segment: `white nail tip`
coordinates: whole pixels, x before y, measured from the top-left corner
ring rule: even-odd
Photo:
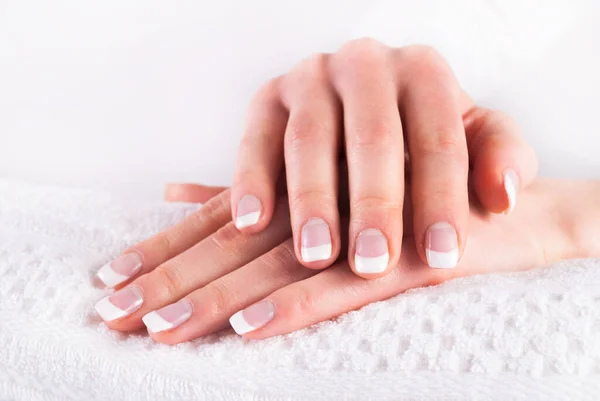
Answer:
[[[389,260],[389,253],[384,253],[386,254],[380,256],[374,257],[364,257],[359,255],[355,255],[355,268],[358,273],[373,274],[384,272],[387,267]]]
[[[232,316],[229,320],[230,323],[235,332],[240,335],[256,330],[256,328],[251,325],[244,319],[242,311],[239,311]]]
[[[260,211],[258,211],[239,216],[236,219],[236,220],[235,224],[238,229],[241,229],[255,224],[259,221],[260,215]]]
[[[145,324],[149,332],[156,333],[171,329],[175,326],[161,317],[156,311],[152,311],[144,316],[141,321]]]
[[[130,277],[115,272],[112,268],[110,262],[101,268],[97,273],[96,276],[99,280],[103,282],[106,287],[111,288],[116,286],[128,280]]]
[[[127,312],[118,308],[110,302],[109,297],[105,297],[96,303],[95,308],[96,311],[104,321],[111,321],[126,316]]]
[[[509,206],[505,213],[505,214],[509,214],[514,208],[516,204],[517,192],[517,185],[516,178],[517,180],[516,174],[511,170],[509,170],[504,173],[504,187],[508,197],[509,202]]]
[[[311,247],[301,247],[301,254],[303,262],[311,262],[325,260],[330,258],[332,253],[332,243]]]
[[[428,263],[431,268],[437,268],[444,269],[453,268],[457,265],[459,257],[459,253],[458,249],[454,249],[450,251],[446,252],[442,252],[434,251],[430,249],[426,249],[426,255]]]

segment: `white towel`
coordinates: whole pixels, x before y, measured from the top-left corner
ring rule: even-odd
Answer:
[[[96,192],[36,186],[0,180],[0,400],[204,400],[211,401],[332,400],[597,400],[600,386],[600,260],[573,261],[524,273],[480,276],[455,280],[440,286],[413,290],[384,302],[375,303],[341,317],[292,334],[261,341],[246,341],[231,332],[175,346],[157,345],[143,333],[127,335],[109,331],[91,311],[103,292],[92,287],[91,277],[95,270],[126,247],[177,221],[197,208],[190,205],[169,205]]]

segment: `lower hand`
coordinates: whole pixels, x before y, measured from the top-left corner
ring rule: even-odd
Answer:
[[[172,344],[190,340],[226,328],[231,317],[235,330],[247,337],[257,339],[290,332],[359,308],[369,303],[385,299],[413,288],[437,284],[452,278],[476,274],[520,270],[546,265],[567,258],[600,255],[598,245],[589,239],[596,237],[600,223],[599,201],[600,189],[597,183],[549,181],[538,181],[527,191],[523,192],[519,205],[510,216],[498,216],[474,211],[470,213],[471,238],[460,264],[453,270],[429,269],[414,249],[414,237],[406,233],[401,260],[388,275],[375,280],[364,280],[349,271],[347,261],[340,261],[324,271],[309,270],[302,267],[295,257],[286,199],[280,199],[272,222],[266,230],[256,235],[241,234],[230,220],[229,195],[227,191],[211,199],[201,210],[178,225],[128,250],[113,265],[138,260],[140,276],[126,287],[99,302],[96,308],[110,328],[124,332],[140,329],[145,322],[155,341]],[[195,196],[207,196],[201,188]]]

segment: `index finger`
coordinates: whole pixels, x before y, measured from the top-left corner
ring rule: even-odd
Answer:
[[[208,201],[195,213],[189,216],[180,223],[161,232],[150,238],[139,243],[124,251],[119,257],[101,267],[94,277],[94,282],[97,287],[113,288],[121,286],[136,276],[150,271],[168,260],[190,248],[219,229],[231,220],[230,191],[226,190]]]

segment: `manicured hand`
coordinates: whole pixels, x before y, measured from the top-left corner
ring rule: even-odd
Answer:
[[[157,341],[171,344],[186,341],[215,332],[232,325],[238,333],[256,339],[291,332],[417,287],[434,285],[452,278],[474,274],[528,269],[549,264],[565,258],[595,256],[600,255],[600,247],[596,240],[600,225],[600,186],[596,183],[572,183],[557,181],[538,181],[522,194],[520,203],[510,216],[499,216],[482,213],[474,206],[469,217],[471,240],[460,265],[455,269],[431,269],[421,261],[408,227],[400,262],[387,275],[376,280],[365,280],[350,272],[347,262],[341,261],[322,271],[306,269],[299,263],[294,255],[286,201],[282,198],[277,205],[272,224],[258,235],[249,235],[239,232],[230,220],[229,191],[216,196],[197,212],[178,225],[129,249],[112,264],[127,263],[137,257],[140,262],[137,277],[127,286],[98,302],[95,309],[112,329],[125,332],[139,329],[146,325],[152,337]],[[205,200],[210,190],[201,189],[185,199]],[[193,237],[198,243],[189,242]]]
[[[231,196],[233,221],[243,233],[260,233],[272,222],[277,196],[276,187],[280,178],[286,178],[293,237],[293,249],[300,263],[310,268],[321,269],[331,265],[338,257],[342,249],[338,203],[340,160],[347,164],[350,206],[348,264],[357,275],[367,278],[379,277],[398,264],[403,248],[403,213],[405,177],[411,182],[412,190],[414,240],[413,249],[423,262],[434,268],[454,268],[462,257],[469,233],[468,179],[470,166],[475,193],[486,210],[497,213],[510,211],[515,206],[517,195],[537,174],[536,155],[523,139],[515,123],[502,113],[478,107],[463,91],[445,60],[433,49],[421,46],[390,48],[369,38],[348,42],[333,54],[317,54],[298,64],[288,73],[269,82],[259,90],[249,108],[247,125],[239,153]],[[410,162],[405,170],[405,153]]]

